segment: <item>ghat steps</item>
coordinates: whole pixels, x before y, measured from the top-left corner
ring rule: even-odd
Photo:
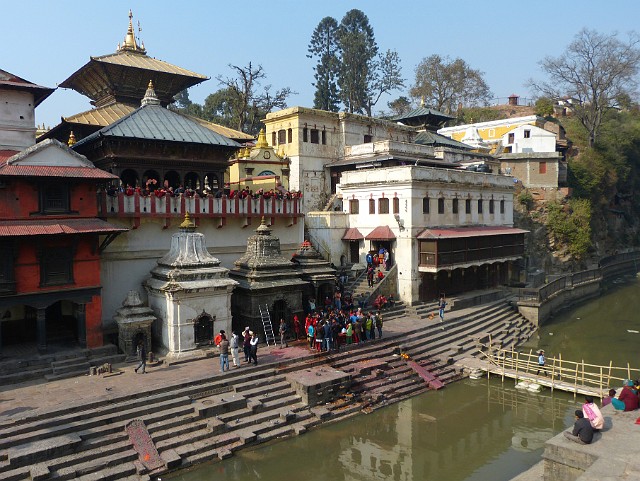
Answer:
[[[507,347],[524,340],[535,328],[522,318],[503,300],[483,306],[481,311],[469,311],[447,321],[443,330],[438,324],[429,324],[402,334],[384,333],[384,338],[358,345],[346,346],[338,352],[324,353],[274,364],[234,370],[222,375],[176,383],[113,399],[96,398],[92,401],[0,417],[0,480],[91,479],[149,479],[149,475],[123,428],[131,419],[142,419],[156,447],[170,469],[227,457],[240,448],[303,432],[321,423],[335,421],[425,392],[429,388],[397,353],[404,352],[446,384],[461,377],[451,364],[454,360],[472,353],[478,340],[485,340],[490,334],[492,342]],[[352,385],[347,395],[328,399],[325,404],[310,406],[304,403],[285,376],[292,371],[335,368],[352,375]],[[401,316],[405,307],[398,306],[396,313]]]

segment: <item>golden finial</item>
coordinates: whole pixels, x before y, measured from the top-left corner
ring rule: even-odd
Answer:
[[[196,227],[190,217],[188,210],[186,213],[185,211],[185,216],[183,221],[180,225],[180,228],[185,229],[192,229]]]
[[[73,131],[70,131],[70,133],[68,141],[68,146],[70,147],[76,143],[76,139]]]
[[[259,133],[256,145],[256,148],[267,148],[268,144],[266,139],[266,135],[264,129],[261,129]]]
[[[157,96],[155,92],[154,86],[152,81],[150,80],[144,97],[142,100],[141,105],[160,105],[160,101]]]
[[[143,54],[146,53],[144,46],[140,47],[137,44],[134,31],[132,19],[133,19],[133,14],[131,8],[129,11],[129,23],[126,35],[123,43],[118,50],[138,51]]]
[[[423,108],[424,108],[425,104],[425,100],[423,95],[421,98],[420,107]]]

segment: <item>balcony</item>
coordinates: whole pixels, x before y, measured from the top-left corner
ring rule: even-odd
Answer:
[[[145,196],[136,193],[129,195],[120,192],[113,196],[103,192],[98,194],[99,217],[108,218],[129,218],[133,220],[133,228],[138,228],[141,218],[156,218],[163,219],[165,228],[169,226],[172,219],[182,219],[187,211],[198,225],[201,219],[207,219],[218,220],[218,227],[224,227],[228,218],[243,219],[248,226],[251,217],[261,217],[270,218],[272,225],[277,218],[289,220],[289,225],[297,224],[299,218],[303,217],[300,207],[301,198],[284,199],[266,198],[229,198],[225,196],[218,198],[212,196],[202,197],[196,195],[189,197],[184,195],[157,197],[155,195]]]

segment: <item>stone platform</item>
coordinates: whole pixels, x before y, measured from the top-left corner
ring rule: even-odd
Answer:
[[[296,393],[300,396],[304,403],[311,407],[329,402],[347,393],[351,385],[351,375],[339,370],[330,369],[326,367],[311,369],[305,369],[288,374],[286,378],[292,385]]]

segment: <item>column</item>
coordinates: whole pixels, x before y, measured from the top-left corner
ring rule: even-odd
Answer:
[[[86,304],[76,304],[75,315],[77,322],[77,332],[78,342],[82,347],[86,347]]]
[[[46,352],[47,348],[46,331],[46,308],[38,308],[36,315],[36,336],[38,351],[41,352]]]

